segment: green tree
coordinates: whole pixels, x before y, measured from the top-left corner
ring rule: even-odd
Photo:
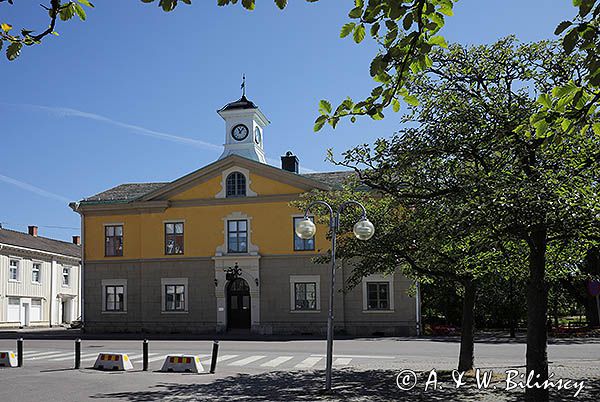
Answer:
[[[491,248],[509,245],[525,250],[528,269],[527,290],[527,371],[540,375],[538,381],[543,382],[548,376],[546,322],[548,306],[548,269],[566,268],[561,264],[547,264],[548,249],[565,242],[575,244],[582,250],[588,249],[585,241],[598,236],[598,199],[597,179],[600,175],[598,153],[600,138],[588,127],[560,140],[548,141],[530,134],[535,131],[535,116],[541,107],[536,101],[535,93],[546,93],[552,88],[569,82],[578,74],[581,63],[579,55],[565,55],[553,42],[519,45],[514,38],[506,38],[490,46],[466,47],[454,45],[447,50],[431,53],[432,64],[425,73],[415,74],[407,85],[419,103],[405,119],[418,127],[403,129],[390,139],[379,139],[373,146],[363,145],[347,151],[339,165],[354,168],[364,184],[400,200],[415,196],[444,201],[443,205],[461,206],[452,212],[465,228],[479,228],[488,239]],[[527,389],[527,399],[540,400],[549,398],[547,390]],[[562,273],[551,271],[551,278]],[[490,265],[476,264],[480,267],[489,269]]]
[[[427,195],[409,196],[401,200],[367,191],[352,191],[359,185],[350,183],[344,191],[328,192],[316,191],[304,195],[301,201],[293,203],[301,210],[314,200],[325,200],[334,205],[338,205],[350,199],[360,200],[366,207],[369,219],[377,226],[374,238],[366,242],[360,241],[351,236],[339,236],[336,253],[341,260],[352,261],[353,269],[346,285],[352,287],[359,283],[363,277],[375,273],[390,274],[398,270],[408,277],[424,283],[441,283],[461,291],[462,304],[461,331],[461,344],[458,362],[459,371],[472,370],[474,362],[474,313],[477,288],[488,271],[485,266],[501,266],[505,257],[500,248],[490,249],[489,240],[483,235],[478,227],[465,225],[459,217],[465,214],[461,205],[450,203],[445,199]],[[341,223],[342,232],[349,233],[354,222],[351,216],[344,216]],[[329,216],[321,215],[318,220],[325,222]],[[329,258],[325,256],[319,262],[328,262]]]

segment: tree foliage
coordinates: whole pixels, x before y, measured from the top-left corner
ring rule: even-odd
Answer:
[[[409,124],[390,139],[379,139],[372,145],[365,144],[345,152],[343,160],[335,163],[355,169],[363,183],[392,197],[416,211],[423,210],[441,218],[449,238],[435,238],[434,245],[448,257],[448,250],[464,250],[463,257],[470,254],[474,259],[465,259],[466,267],[476,267],[483,274],[497,270],[497,256],[505,255],[514,262],[507,267],[527,266],[528,336],[527,370],[539,373],[542,382],[547,375],[546,334],[548,280],[568,274],[574,269],[561,251],[570,248],[582,255],[599,236],[600,198],[597,179],[600,175],[600,138],[587,123],[577,122],[578,128],[572,135],[548,140],[532,134],[539,130],[537,118],[543,106],[536,102],[537,95],[568,84],[580,73],[584,54],[565,54],[555,42],[521,44],[510,37],[491,45],[471,47],[453,45],[447,50],[435,50],[430,55],[433,63],[423,72],[412,76],[406,86],[419,102],[404,119]],[[553,255],[558,257],[558,263],[551,263]],[[436,237],[436,230],[424,236]],[[456,232],[452,233],[452,224],[458,225]]]

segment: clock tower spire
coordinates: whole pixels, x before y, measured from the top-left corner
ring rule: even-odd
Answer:
[[[263,146],[263,130],[270,123],[266,117],[254,103],[246,98],[245,93],[245,74],[241,86],[242,92],[242,96],[239,100],[229,103],[216,112],[224,119],[226,124],[224,150],[219,159],[225,158],[230,155],[234,154],[266,164],[265,156]]]

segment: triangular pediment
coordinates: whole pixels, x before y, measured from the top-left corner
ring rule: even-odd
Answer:
[[[329,190],[330,186],[321,182],[291,172],[235,155],[231,155],[195,171],[143,196],[137,201],[154,201],[175,200],[206,199],[219,197],[219,193],[223,191],[222,186],[224,173],[236,168],[249,173],[252,182],[250,186],[256,196],[264,196],[301,193],[315,189]]]

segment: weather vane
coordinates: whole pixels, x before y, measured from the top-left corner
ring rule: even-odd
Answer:
[[[242,92],[242,96],[245,96],[246,88],[246,81],[245,74],[243,74],[243,78],[241,86]]]

